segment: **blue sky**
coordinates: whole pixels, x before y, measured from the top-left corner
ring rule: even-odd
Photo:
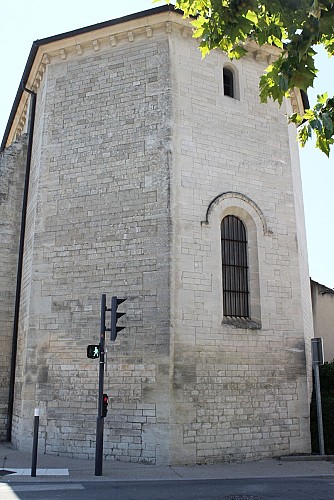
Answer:
[[[94,2],[85,0],[59,0],[55,3],[47,0],[17,0],[13,2],[6,1],[2,6],[0,40],[0,58],[2,65],[2,77],[0,81],[0,136],[2,137],[33,40],[46,37],[154,7],[151,0],[98,0]],[[333,257],[334,237],[334,150],[329,160],[309,143],[300,153],[308,247],[310,275],[313,279],[334,289],[334,261]],[[327,91],[334,96],[334,58],[328,59],[326,54],[320,53],[316,65],[320,71],[314,88],[309,94],[311,104],[317,94]]]

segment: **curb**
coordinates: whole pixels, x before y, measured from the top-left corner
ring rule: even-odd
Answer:
[[[281,461],[330,461],[334,461],[334,455],[290,455],[288,456],[283,456],[279,457],[280,462]]]

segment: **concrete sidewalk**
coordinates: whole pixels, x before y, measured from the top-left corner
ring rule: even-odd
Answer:
[[[279,459],[266,459],[257,461],[215,464],[209,465],[174,466],[147,465],[107,460],[103,460],[103,476],[95,477],[95,461],[50,455],[39,454],[37,461],[37,478],[31,478],[31,465],[32,457],[31,453],[17,451],[9,444],[0,444],[0,481],[10,483],[20,481],[60,481],[111,480],[119,481],[160,480],[218,479],[281,477],[308,477],[312,476],[323,477],[334,476],[334,457],[305,456],[297,457],[283,457]]]

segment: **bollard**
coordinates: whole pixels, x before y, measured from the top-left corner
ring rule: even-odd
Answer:
[[[39,410],[37,407],[34,412],[34,428],[33,441],[32,460],[31,473],[31,477],[36,477],[37,454],[38,443],[38,439],[39,419]]]

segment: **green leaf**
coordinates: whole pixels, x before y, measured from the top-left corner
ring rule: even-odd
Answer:
[[[256,25],[258,24],[258,17],[256,13],[254,11],[248,10],[248,11],[245,17],[251,22]]]
[[[333,134],[333,120],[329,114],[330,113],[323,113],[322,116],[323,126],[325,133],[325,135],[327,139],[331,138]]]
[[[298,113],[294,113],[288,117],[289,123],[294,123],[298,125],[300,125],[302,123],[303,119]]]
[[[210,50],[208,46],[207,42],[203,41],[202,43],[201,41],[200,47],[199,45],[201,53],[203,59],[210,51]]]
[[[310,121],[309,122],[309,123],[312,128],[313,129],[318,130],[320,133],[322,130],[322,124],[320,120],[318,119],[314,119]]]
[[[311,127],[307,124],[305,124],[301,126],[298,131],[298,135],[299,141],[301,146],[304,147],[308,139],[311,137],[312,133]]]
[[[312,71],[307,68],[303,69],[302,68],[299,72],[295,72],[291,78],[289,87],[294,86],[305,91],[306,93],[308,88],[313,86],[313,82],[315,77],[315,75]]]
[[[330,150],[330,146],[328,140],[324,137],[321,135],[320,134],[317,138],[316,145],[321,151],[325,153],[328,158],[329,156]]]
[[[281,40],[277,37],[273,35],[271,38],[273,44],[277,46],[279,48],[283,49],[283,44]]]
[[[260,46],[264,45],[267,41],[267,36],[265,32],[264,31],[260,31],[257,35],[257,41]]]
[[[280,75],[279,78],[279,85],[280,89],[284,91],[285,93],[288,90],[289,86],[288,78],[286,76],[282,75]]]
[[[233,58],[238,59],[244,56],[247,51],[244,47],[237,45],[239,46],[235,46],[230,52],[230,54]]]
[[[321,95],[317,95],[317,99],[318,103],[322,104],[326,104],[326,102],[328,98],[328,94],[326,91],[325,93]]]

